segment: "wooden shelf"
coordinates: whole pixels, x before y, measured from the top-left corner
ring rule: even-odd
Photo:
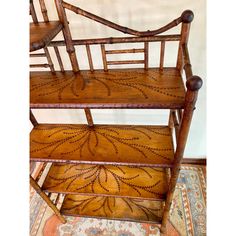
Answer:
[[[165,199],[168,188],[168,180],[165,169],[161,168],[139,167],[133,167],[113,165],[92,165],[78,164],[80,165],[54,163],[51,167],[42,187],[43,190],[49,192],[78,194],[95,195],[129,197],[147,199],[153,198],[154,199]]]
[[[97,70],[93,72],[87,71],[82,71],[76,74],[72,72],[68,71],[64,73],[58,72],[54,75],[50,72],[31,72],[30,87],[30,104],[31,108],[164,108],[168,109],[173,108],[183,108],[185,96],[185,88],[179,71],[175,68],[166,68],[162,70],[151,68],[147,70],[139,69],[109,70],[109,73],[102,70]]]
[[[113,125],[95,125],[92,127],[85,125],[63,124],[40,124],[33,128],[30,135],[30,159],[33,161],[44,161],[77,164],[81,163],[88,164],[111,164],[160,167],[171,167],[174,159],[174,153],[171,132],[167,126]]]
[[[153,201],[133,199],[128,198],[108,197],[101,197],[78,195],[66,195],[63,203],[61,209],[61,213],[65,215],[79,216],[86,217],[90,217],[103,218],[115,220],[136,221],[152,223],[160,223],[163,212],[163,207],[164,203],[160,201]]]
[[[48,22],[44,22],[34,23],[30,23],[30,52],[43,48],[60,32],[63,27],[63,26],[60,21],[52,21]]]

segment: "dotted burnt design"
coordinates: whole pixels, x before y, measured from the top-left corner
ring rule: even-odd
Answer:
[[[86,151],[91,156],[95,156],[96,150],[99,146],[103,148],[107,145],[110,147],[108,152],[113,152],[113,156],[116,153],[119,160],[119,149],[123,147],[127,148],[140,154],[143,158],[147,158],[151,154],[157,158],[161,158],[170,162],[171,158],[168,154],[174,150],[172,148],[154,147],[150,144],[140,142],[140,135],[144,136],[152,142],[151,134],[155,134],[155,136],[170,136],[169,130],[165,127],[149,126],[111,126],[101,125],[90,127],[86,125],[49,125],[41,127],[35,127],[33,132],[37,132],[45,137],[42,139],[47,141],[40,141],[37,139],[31,139],[31,154],[43,151],[50,157],[57,151],[57,155],[61,155],[63,156],[70,155],[74,153],[81,159]],[[66,146],[66,150],[62,149]],[[130,135],[131,131],[133,135]]]
[[[71,75],[67,77],[59,74],[53,78],[47,78],[41,77],[41,82],[36,84],[31,84],[31,93],[37,93],[36,97],[47,96],[53,94],[57,94],[58,100],[62,100],[62,97],[64,90],[69,88],[70,92],[70,96],[75,97],[80,97],[80,93],[86,91],[87,86],[95,81],[98,82],[93,86],[99,86],[103,87],[104,91],[103,95],[111,96],[112,92],[116,93],[115,92],[115,85],[132,89],[143,96],[143,98],[148,99],[149,90],[165,96],[182,99],[185,97],[174,94],[172,91],[182,89],[178,86],[175,87],[171,86],[165,87],[161,86],[157,86],[159,82],[155,75],[155,72],[148,72],[148,74],[144,72],[135,72],[135,76],[133,72],[116,71],[116,73],[104,72],[99,72],[93,73],[87,72],[84,76],[84,74]],[[147,84],[142,81],[143,76],[148,80],[154,82]],[[167,76],[171,78],[171,74]]]
[[[131,215],[136,213],[134,212],[141,211],[144,215],[142,216],[145,216],[146,220],[150,220],[150,216],[155,219],[160,219],[160,215],[161,211],[162,211],[161,206],[153,207],[149,207],[145,206],[145,200],[137,199],[126,198],[104,197],[87,197],[84,199],[75,200],[75,199],[69,197],[66,199],[68,206],[63,206],[63,212],[66,212],[65,211],[69,214],[71,210],[72,213],[75,208],[78,213],[79,214],[83,215],[83,211],[87,212],[86,211],[86,208],[91,208],[94,213],[99,213],[107,217],[111,216],[110,215],[114,216],[115,210],[120,207],[124,208],[126,205],[127,215]]]
[[[163,199],[166,194],[160,193],[159,186],[161,184],[163,185],[166,179],[162,177],[164,170],[159,168],[127,167],[115,165],[78,165],[72,164],[68,165],[56,163],[53,166],[53,171],[48,173],[49,174],[46,180],[47,184],[47,190],[52,190],[56,187],[61,186],[67,191],[74,191],[70,188],[72,184],[79,187],[75,187],[77,192],[90,188],[90,191],[93,193],[98,192],[94,190],[100,187],[105,194],[121,193],[121,184],[126,185],[130,190],[134,190],[138,195],[136,196],[142,196],[142,192],[148,192],[156,198]],[[146,176],[147,181],[144,183],[138,184],[140,181],[133,182],[140,179]],[[159,172],[162,173],[161,178],[154,179],[156,175],[155,176],[155,172]],[[112,186],[112,190],[108,189],[112,182],[116,182],[116,190]],[[55,177],[53,173],[61,173],[60,176]],[[129,174],[130,170],[132,170],[132,175]]]

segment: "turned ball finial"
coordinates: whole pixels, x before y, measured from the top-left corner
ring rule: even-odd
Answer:
[[[203,83],[202,79],[198,76],[194,76],[196,75],[193,76],[187,80],[186,85],[187,89],[192,90],[190,91],[195,91],[200,89],[201,88]]]
[[[182,22],[187,23],[193,22],[191,21],[194,19],[194,15],[192,11],[190,10],[185,10],[182,14],[181,16],[182,20]]]

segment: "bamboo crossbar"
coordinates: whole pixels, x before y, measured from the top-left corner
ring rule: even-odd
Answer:
[[[178,25],[182,22],[182,16],[179,17],[174,20],[166,25],[160,28],[155,30],[139,31],[126,27],[122,26],[110,21],[91,13],[84,10],[80,8],[70,4],[63,1],[62,2],[62,6],[67,9],[72,11],[77,14],[79,14],[90,19],[100,23],[114,29],[124,33],[127,34],[138,36],[152,36],[163,33],[164,32]]]
[[[125,60],[121,61],[107,61],[107,65],[115,65],[130,64],[144,64],[145,62],[145,60]]]
[[[107,55],[108,54],[116,54],[131,53],[142,53],[146,50],[142,49],[125,49],[121,50],[107,50],[105,51]]]
[[[179,41],[181,36],[180,34],[174,34],[172,35],[161,35],[157,36],[139,37],[116,37],[102,38],[88,39],[72,40],[72,42],[74,46],[79,45],[87,45],[106,44],[126,43],[151,42],[170,41]],[[66,46],[66,45],[65,41],[53,41],[49,43],[48,46]]]
[[[183,57],[184,63],[184,67],[183,67],[185,71],[186,77],[187,79],[191,77],[193,75],[191,65],[190,58],[188,50],[187,44],[183,44],[182,47]]]
[[[30,54],[30,57],[46,57],[46,54],[44,53],[39,53],[35,54]]]
[[[49,64],[32,64],[31,63],[30,68],[36,68],[41,67],[46,68],[50,67]]]

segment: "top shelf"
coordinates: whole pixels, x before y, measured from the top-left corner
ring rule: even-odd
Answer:
[[[182,109],[184,106],[185,94],[185,90],[182,78],[179,71],[175,68],[165,68],[162,70],[158,68],[151,68],[147,70],[143,69],[113,69],[106,72],[102,70],[97,70],[92,72],[88,71],[82,71],[75,73],[68,71],[64,73],[60,72],[53,74],[50,72],[31,72],[30,87],[30,104],[31,108],[106,108],[130,108],[175,109]]]
[[[62,30],[63,26],[61,22],[59,21],[52,21],[48,22],[44,22],[34,23],[30,23],[30,52],[43,48]]]

